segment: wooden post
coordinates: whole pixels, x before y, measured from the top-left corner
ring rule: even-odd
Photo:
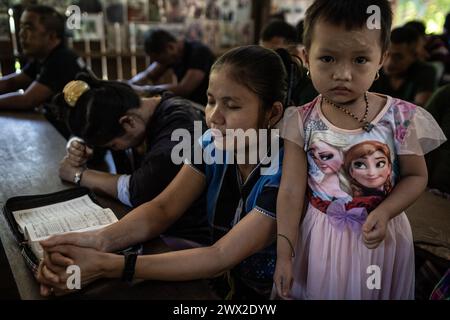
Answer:
[[[115,46],[116,56],[117,74],[117,78],[121,80],[122,78],[123,80],[123,72],[122,59],[121,52],[122,54],[121,41],[121,35],[120,24],[116,22],[114,25],[116,45]]]
[[[18,58],[19,56],[18,46],[17,42],[15,25],[14,14],[13,9],[8,9],[9,21],[10,31],[14,57],[15,64],[14,67],[16,73],[19,73],[21,68],[20,63]]]
[[[73,49],[74,45],[73,44],[73,39],[72,37],[68,37],[67,40],[67,44],[70,49]]]
[[[129,31],[130,51],[131,53],[131,77],[135,76],[137,74],[137,70],[136,51],[136,41],[137,43],[136,34],[136,26],[134,22],[131,22],[129,26],[130,26]]]
[[[100,41],[101,62],[102,78],[104,80],[108,80],[108,74],[107,59],[106,40],[104,35],[100,40]]]
[[[84,39],[84,46],[85,48],[86,62],[89,69],[92,69],[91,50],[90,45],[90,40],[88,39]]]
[[[254,22],[254,43],[258,43],[259,39],[260,33],[263,27],[267,22],[270,14],[271,0],[252,0],[252,15]]]

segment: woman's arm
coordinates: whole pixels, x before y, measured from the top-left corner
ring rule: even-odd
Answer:
[[[64,235],[58,235],[40,243],[47,249],[55,245],[68,244],[86,247],[91,247],[101,251],[110,252],[122,249],[133,244],[143,242],[151,238],[158,236],[177,220],[202,193],[206,184],[204,175],[203,176],[185,164],[174,179],[162,193],[152,200],[137,207],[116,223],[98,231],[86,233],[72,233]]]
[[[387,224],[389,220],[398,215],[410,206],[420,195],[426,188],[428,177],[426,164],[423,156],[411,155],[399,155],[400,167],[400,179],[392,191],[384,201],[374,210],[370,213],[363,227],[364,242],[368,248],[376,248],[385,236]]]
[[[92,190],[96,193],[106,195],[117,199],[118,197],[117,193],[118,193],[117,185],[120,175],[113,174],[105,172],[89,169],[85,169],[82,167],[75,167],[70,163],[70,159],[66,156],[60,163],[59,172],[59,176],[62,180],[74,183],[74,177],[77,172],[82,172],[82,177],[80,183],[81,186],[86,187]]]
[[[276,220],[254,210],[243,219],[224,236],[212,246],[172,252],[154,255],[140,256],[137,261],[135,275],[136,278],[160,280],[173,281],[181,281],[216,277],[225,272],[249,256],[258,252],[274,241],[276,225]],[[112,255],[103,261],[104,276],[116,278],[121,276],[124,264],[123,258]]]
[[[161,64],[157,62],[153,62],[143,71],[134,76],[131,80],[128,81],[129,85],[133,85],[140,86],[147,84],[150,81],[154,82],[158,80],[164,73],[167,69],[167,67],[162,65]]]
[[[274,241],[276,226],[276,220],[256,211],[252,211],[215,244],[209,247],[183,250],[153,255],[139,256],[136,263],[135,272],[135,278],[144,279],[172,281],[183,281],[216,277],[228,270],[249,256],[256,253]],[[52,247],[48,250],[38,278],[40,282],[52,287],[67,291],[66,283],[67,275],[64,267],[73,264],[77,265],[81,268],[82,286],[96,279],[105,277],[112,278],[121,278],[124,266],[124,258],[120,255],[100,252],[93,249],[66,245]],[[60,267],[54,269],[55,274],[50,274],[46,267],[54,263]]]
[[[96,193],[106,195],[118,199],[117,190],[117,183],[119,179],[120,175],[113,174],[105,172],[90,169],[86,169],[82,174],[82,178],[80,182],[80,185],[88,188],[92,190]]]
[[[75,174],[78,172],[82,172],[82,177],[79,185],[92,189],[94,192],[110,196],[110,197],[117,198],[117,183],[120,176],[113,174],[84,168],[85,164],[92,155],[93,151],[84,144],[77,141],[72,141],[70,144],[66,155],[60,163],[59,170],[59,177],[63,180],[73,183]]]

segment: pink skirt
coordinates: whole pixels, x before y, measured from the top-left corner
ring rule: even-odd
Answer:
[[[330,223],[328,216],[310,205],[300,228],[294,265],[294,281],[291,294],[294,299],[362,299],[367,300],[384,299],[414,299],[414,252],[411,228],[408,220],[404,212],[389,221],[385,240],[375,249],[368,249],[363,243],[362,234],[352,231],[349,227],[339,230]]]

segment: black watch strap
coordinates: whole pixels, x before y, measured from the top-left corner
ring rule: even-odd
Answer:
[[[125,252],[124,255],[125,264],[124,265],[124,269],[122,275],[122,280],[127,282],[131,282],[133,279],[135,271],[135,267],[137,258],[137,253],[135,252]]]

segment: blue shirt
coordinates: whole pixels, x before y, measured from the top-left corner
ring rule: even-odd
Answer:
[[[202,149],[209,158],[207,163],[195,164],[187,161],[194,169],[206,176],[207,184],[207,209],[208,221],[212,230],[212,243],[217,241],[250,212],[254,210],[273,219],[276,219],[276,200],[281,177],[281,166],[283,154],[283,148],[279,139],[280,147],[271,159],[269,174],[262,172],[263,166],[260,162],[250,174],[246,181],[242,183],[236,162],[231,163],[229,155],[225,151],[216,149],[211,135],[208,130],[201,138]],[[276,244],[274,243],[259,252],[245,259],[232,270],[234,275],[238,276],[247,285],[256,289],[271,288],[275,269],[276,255]],[[224,163],[216,163],[218,159],[225,159]],[[221,157],[216,156],[222,151]]]

